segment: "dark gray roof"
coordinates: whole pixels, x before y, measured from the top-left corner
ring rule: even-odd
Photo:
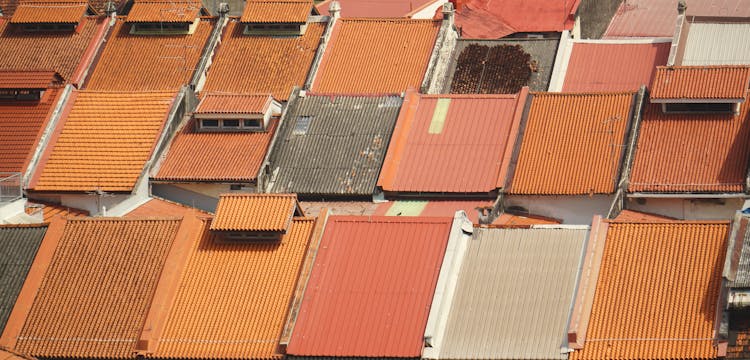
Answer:
[[[9,315],[15,304],[16,300],[47,229],[47,225],[0,225],[0,333],[4,329]]]
[[[444,88],[446,93],[450,93],[452,84],[458,64],[459,57],[466,47],[473,44],[491,47],[503,45],[518,45],[527,53],[531,56],[531,60],[536,63],[536,71],[531,73],[531,77],[527,84],[531,91],[547,91],[551,77],[558,46],[560,40],[554,38],[536,39],[522,38],[515,39],[514,38],[499,40],[458,40],[457,44],[452,57],[447,78],[447,82]],[[487,74],[481,74],[479,78],[488,78]],[[482,71],[487,71],[487,69],[482,69]],[[479,83],[475,84],[479,87]]]
[[[267,191],[273,193],[297,193],[301,195],[324,196],[372,196],[402,102],[400,96],[366,96],[308,95],[303,97],[297,97],[290,102],[270,156],[270,165]],[[301,133],[304,117],[311,117],[306,133]]]

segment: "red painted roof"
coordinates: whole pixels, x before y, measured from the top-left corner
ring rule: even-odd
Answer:
[[[650,86],[654,77],[656,66],[666,65],[670,50],[671,42],[647,43],[620,43],[583,42],[574,43],[567,68],[563,90],[565,92],[635,91],[642,85]]]
[[[453,218],[330,216],[328,221],[316,257],[314,266],[304,295],[290,343],[287,348],[287,354],[317,356],[406,357],[420,357],[425,327]]]
[[[750,67],[746,66],[677,66],[673,67],[658,67],[650,96],[650,100],[665,99],[739,99],[743,100],[750,84]]]
[[[496,39],[520,32],[559,32],[572,29],[575,22],[575,16],[580,0],[551,1],[547,0],[466,0],[462,5],[460,0],[455,15],[455,25],[461,29],[463,38],[476,39]]]
[[[60,75],[53,71],[36,71],[14,70],[0,70],[0,89],[45,89],[52,85],[60,85],[63,80]]]
[[[376,18],[399,17],[407,17],[416,12],[434,3],[439,0],[396,0],[386,1],[358,0],[337,0],[341,7],[340,15],[344,17],[365,17]],[[329,15],[328,8],[332,0],[327,0],[315,6],[322,15]]]
[[[528,92],[527,87],[518,95],[424,95],[409,93],[402,107],[378,183],[385,191],[474,193],[487,192],[503,187],[522,112]]]
[[[677,6],[678,0],[628,0],[622,2],[620,6],[614,15],[608,27],[602,38],[652,37],[672,37],[676,26],[677,10]]]

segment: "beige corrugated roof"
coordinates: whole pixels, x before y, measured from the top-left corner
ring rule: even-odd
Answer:
[[[504,229],[490,228],[476,228],[472,239],[467,247],[439,353],[439,359],[567,359],[567,354],[561,353],[560,349],[564,339],[583,245],[588,234],[584,227],[570,228]]]

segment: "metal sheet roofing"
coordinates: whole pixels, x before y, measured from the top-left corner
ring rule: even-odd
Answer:
[[[452,223],[452,218],[329,216],[287,351],[290,355],[319,356],[395,357],[420,357],[424,332],[431,303]]]
[[[552,74],[553,67],[560,39],[551,38],[539,39],[527,38],[509,38],[501,40],[479,40],[459,39],[452,56],[445,87],[452,93],[497,93],[494,88],[499,81],[505,78],[509,70],[506,62],[514,60],[501,56],[496,56],[498,47],[509,46],[518,46],[530,56],[530,60],[521,66],[527,66],[532,70],[529,78],[524,85],[528,85],[531,91],[547,91]],[[494,56],[494,61],[487,60]]]
[[[604,39],[638,37],[673,37],[675,29],[678,14],[677,9],[678,0],[628,0],[622,2],[613,17],[608,27],[603,35]]]
[[[313,8],[313,2],[310,0],[250,0],[246,2],[243,14],[241,18],[241,22],[246,23],[306,23],[308,17],[311,13]]]
[[[671,43],[666,41],[645,43],[628,43],[614,41],[610,42],[574,42],[572,48],[566,71],[562,91],[567,92],[629,91],[637,91],[641,85],[650,86],[654,77],[656,66],[666,65],[670,50]]]
[[[726,114],[663,114],[660,104],[654,104],[644,109],[630,177],[628,192],[744,192],[748,161],[750,153],[750,113],[748,104],[743,104],[740,115]]]
[[[286,102],[294,86],[302,86],[305,82],[323,34],[326,24],[318,22],[309,23],[304,35],[297,37],[251,36],[243,35],[245,25],[233,19],[226,25],[221,44],[217,49],[211,66],[208,71],[203,92],[271,93],[275,99]]]
[[[72,1],[27,2],[21,1],[16,8],[14,13],[10,20],[12,24],[35,23],[77,23],[81,21],[86,14],[88,7],[87,2],[83,1]]]
[[[437,2],[439,0],[401,0],[382,2],[375,2],[367,0],[337,0],[341,6],[340,15],[344,17],[380,18],[399,17],[409,17],[420,10]],[[329,15],[329,7],[332,0],[326,0],[315,6],[322,15]]]
[[[620,173],[621,160],[625,150],[634,97],[634,93],[580,93],[570,94],[548,93],[535,93],[531,100],[531,106],[527,118],[514,175],[508,191],[513,194],[602,194],[613,193]]]
[[[221,243],[207,231],[207,224],[197,232],[196,240],[191,244],[189,258],[183,272],[173,305],[169,311],[163,334],[158,340],[158,348],[152,356],[159,358],[206,359],[281,359],[278,349],[279,341],[287,316],[289,306],[314,227],[315,220],[310,218],[295,218],[280,243]]]
[[[214,231],[274,231],[285,232],[289,226],[297,208],[297,197],[293,194],[221,194],[216,211],[216,215],[211,224],[210,229]]]
[[[694,22],[689,25],[687,36],[683,45],[684,52],[681,60],[677,60],[677,64],[686,66],[699,65],[735,65],[750,64],[750,41],[746,41],[750,36],[750,23],[712,22]]]
[[[259,171],[268,152],[271,141],[277,130],[279,119],[271,118],[266,132],[199,132],[195,130],[196,125],[194,120],[190,121],[173,139],[165,158],[161,164],[157,173],[152,179],[160,181],[191,182],[255,182]]]
[[[39,101],[0,101],[0,155],[0,172],[25,172],[27,165],[37,146],[38,141],[47,124],[48,120],[58,101],[61,93],[61,88],[52,88],[47,90]]]
[[[409,88],[419,88],[425,75],[441,25],[441,21],[402,19],[370,19],[358,18],[337,20],[311,89],[321,93],[400,93]]]
[[[271,104],[273,100],[270,94],[241,94],[219,93],[205,93],[202,98],[195,111],[196,114],[248,114],[263,115]]]
[[[650,95],[650,100],[669,99],[739,99],[743,101],[750,85],[750,66],[677,66],[675,67],[658,67]]]
[[[54,85],[60,85],[63,80],[55,71],[50,71],[38,70],[34,71],[18,70],[0,70],[0,89],[46,89]]]
[[[180,1],[168,0],[136,0],[133,4],[127,16],[126,21],[130,23],[137,22],[164,22],[168,23],[187,22],[191,23],[200,16],[202,5],[201,1],[178,0]]]
[[[385,191],[393,192],[480,193],[490,192],[503,187],[522,114],[528,92],[526,90],[516,95],[422,95],[411,92],[407,93],[377,185]]]
[[[270,157],[270,183],[266,190],[275,193],[326,194],[336,195],[369,196],[373,193],[402,101],[399,96],[331,96],[306,94],[308,95],[291,100]]]
[[[136,93],[116,92],[76,91],[71,95],[69,109],[59,124],[53,139],[47,147],[34,177],[29,187],[42,191],[131,191],[149,159],[166,122],[168,114],[173,104],[175,94],[167,92],[140,92]]]
[[[0,333],[4,329],[9,316],[15,304],[38,249],[47,230],[47,225],[0,225],[0,283],[2,287],[0,294]]]
[[[476,228],[467,248],[458,278],[455,292],[438,358],[443,359],[567,359],[567,354],[560,351],[565,334],[583,248],[589,231],[584,229],[498,229]]]
[[[714,332],[718,298],[721,285],[722,260],[726,250],[728,222],[674,222],[670,223],[613,223],[609,225],[600,271],[583,349],[570,354],[570,360],[597,359],[713,359],[717,357]]]
[[[496,39],[519,32],[559,32],[572,29],[575,23],[575,16],[580,0],[564,1],[530,0],[506,0],[501,2],[489,0],[467,0],[455,10],[455,25],[461,29],[463,38],[474,39]]]
[[[106,44],[95,67],[92,71],[86,90],[125,91],[149,91],[162,90],[177,91],[180,87],[189,83],[202,54],[216,21],[212,19],[202,19],[191,35],[144,35],[130,34],[131,24],[127,24],[119,18],[112,28]],[[139,49],[136,54],[133,49]]]
[[[137,220],[113,219],[69,219],[66,224],[58,245],[51,259],[41,259],[50,263],[43,278],[15,347],[16,351],[38,357],[95,358],[132,358],[134,347],[140,333],[169,250],[176,235],[180,220],[141,219]]]
[[[0,69],[9,70],[34,70],[45,69],[57,71],[65,79],[70,81],[80,64],[85,61],[87,50],[91,51],[104,30],[108,25],[108,21],[104,18],[85,17],[82,24],[77,31],[58,33],[51,33],[39,32],[29,33],[17,30],[9,26],[9,20],[4,17],[0,17]]]

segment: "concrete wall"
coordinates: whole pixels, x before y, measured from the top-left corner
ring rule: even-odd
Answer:
[[[656,214],[686,220],[728,220],[732,219],[736,211],[741,210],[744,202],[743,198],[717,199],[683,199],[661,198],[626,198],[625,205],[626,209]]]
[[[590,225],[594,215],[599,215],[606,217],[615,195],[598,195],[590,196],[586,195],[574,196],[562,196],[552,195],[548,196],[534,195],[505,195],[504,204],[505,209],[515,206],[519,206],[525,208],[531,215],[537,215],[559,219],[565,224]]]

